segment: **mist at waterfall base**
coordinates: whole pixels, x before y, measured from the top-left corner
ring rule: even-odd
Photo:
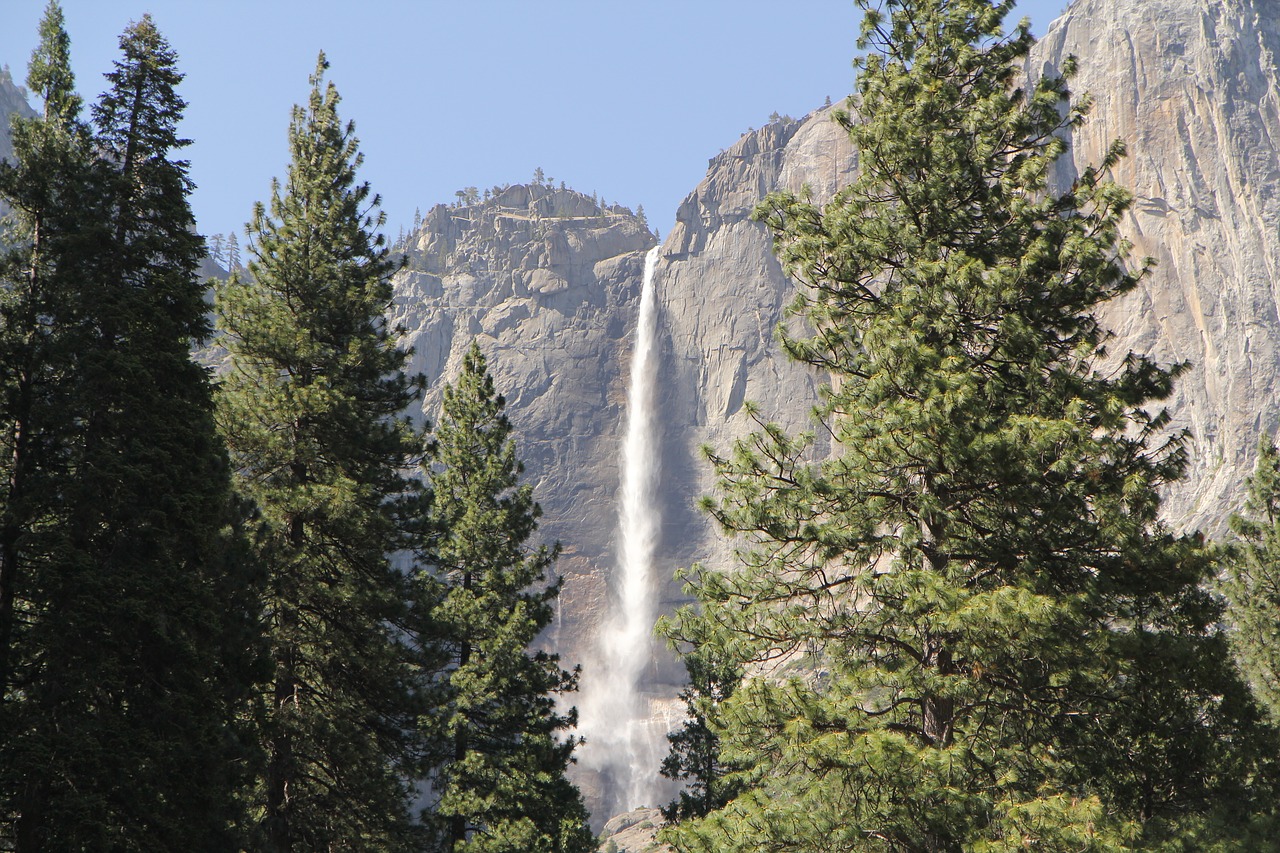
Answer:
[[[659,649],[653,632],[657,611],[654,558],[659,544],[661,520],[657,500],[661,457],[656,380],[658,364],[657,333],[657,308],[653,277],[660,248],[655,247],[646,255],[641,299],[630,372],[619,501],[619,548],[607,612],[601,623],[594,654],[584,671],[579,705],[580,731],[586,739],[578,758],[584,770],[598,774],[600,819],[643,805],[659,806],[671,797],[672,784],[660,776],[658,770],[667,749],[666,733],[682,721],[670,718],[670,699],[646,695],[640,689]]]

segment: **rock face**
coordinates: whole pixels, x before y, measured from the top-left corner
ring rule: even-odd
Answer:
[[[7,69],[0,69],[0,160],[9,158],[13,154],[9,120],[12,115],[29,118],[36,115],[31,108],[23,91],[18,87]]]
[[[618,426],[624,416],[629,333],[639,298],[644,255],[656,240],[634,215],[619,206],[603,212],[590,198],[572,191],[517,185],[473,206],[433,208],[406,248],[409,267],[397,276],[392,321],[405,329],[414,353],[411,368],[429,380],[422,411],[430,422],[438,418],[442,386],[457,376],[463,354],[474,338],[486,353],[500,393],[505,395],[528,481],[545,510],[540,534],[565,545],[556,570],[568,577],[559,605],[565,619],[554,627],[547,642],[559,650],[566,665],[583,660],[605,599],[608,567],[612,565],[620,432]]]
[[[1077,133],[1058,175],[1064,182],[1101,157],[1114,139],[1125,140],[1130,151],[1113,176],[1136,195],[1123,232],[1134,243],[1133,258],[1154,257],[1159,264],[1138,290],[1102,310],[1104,321],[1117,335],[1108,348],[1116,355],[1133,350],[1166,363],[1191,362],[1168,405],[1176,427],[1192,433],[1190,477],[1168,493],[1165,516],[1175,526],[1219,533],[1240,501],[1245,480],[1253,468],[1259,435],[1274,433],[1280,418],[1280,239],[1280,6],[1262,0],[1079,0],[1053,24],[1027,64],[1031,77],[1055,72],[1069,54],[1080,58],[1073,89],[1094,97],[1093,116]],[[778,269],[763,228],[747,219],[753,205],[774,187],[797,189],[807,184],[821,201],[849,179],[857,161],[847,139],[823,109],[796,123],[774,124],[748,135],[711,162],[706,180],[682,204],[657,273],[670,354],[666,422],[682,457],[668,481],[672,564],[727,560],[726,544],[686,507],[711,484],[690,449],[703,441],[722,448],[750,427],[739,410],[743,399],[757,401],[763,417],[796,428],[806,425],[817,378],[782,359],[770,335],[793,288]]]
[[[800,121],[775,122],[742,137],[735,145],[711,160],[707,176],[679,208],[676,225],[664,242],[655,280],[662,307],[660,322],[665,339],[663,418],[668,425],[664,504],[666,543],[663,575],[694,562],[724,566],[731,558],[730,546],[693,507],[698,497],[710,492],[713,482],[699,448],[706,445],[722,450],[756,426],[743,410],[744,401],[760,403],[762,417],[796,431],[807,428],[821,378],[787,359],[776,344],[775,333],[794,290],[775,258],[766,227],[750,219],[755,206],[775,189],[801,190],[807,183],[818,200],[828,198],[848,180],[856,161],[847,138],[825,109]]]
[[[1138,258],[1151,255],[1160,264],[1137,291],[1107,309],[1104,315],[1117,336],[1110,349],[1148,353],[1163,362],[1189,361],[1191,366],[1168,405],[1177,426],[1189,428],[1193,438],[1190,477],[1170,493],[1165,515],[1177,525],[1221,533],[1226,516],[1240,505],[1243,482],[1253,469],[1259,435],[1274,434],[1277,424],[1277,384],[1280,380],[1280,320],[1276,314],[1280,273],[1280,90],[1276,60],[1280,44],[1280,5],[1264,0],[1079,0],[1046,32],[1029,67],[1032,75],[1055,70],[1069,54],[1079,56],[1080,71],[1072,87],[1095,98],[1093,114],[1074,139],[1072,158],[1077,165],[1096,163],[1112,139],[1125,140],[1130,155],[1115,170],[1115,179],[1137,197],[1124,229]]]
[[[658,843],[655,836],[664,824],[664,819],[659,808],[639,808],[629,812],[615,816],[605,823],[599,837],[600,841],[598,848],[599,853],[671,853],[672,848],[667,845]]]
[[[10,117],[15,116],[27,118],[37,115],[31,108],[22,89],[17,86],[7,68],[0,69],[0,160],[10,159],[13,153],[10,126]],[[4,215],[10,210],[7,204],[0,202],[0,216]]]
[[[1104,321],[1116,333],[1110,351],[1147,353],[1163,363],[1191,362],[1168,405],[1176,426],[1192,433],[1190,475],[1168,494],[1165,516],[1176,526],[1221,533],[1226,517],[1239,506],[1244,481],[1253,468],[1259,435],[1275,433],[1280,418],[1280,169],[1280,6],[1261,0],[1078,0],[1050,27],[1027,66],[1031,77],[1055,72],[1069,54],[1080,58],[1073,90],[1090,94],[1095,102],[1090,120],[1078,131],[1058,176],[1065,181],[1101,158],[1112,140],[1123,139],[1130,150],[1113,177],[1136,195],[1123,232],[1134,243],[1133,260],[1151,255],[1159,264],[1135,292],[1102,310]],[[810,187],[820,201],[849,179],[857,159],[847,140],[824,109],[797,123],[768,125],[712,160],[707,178],[682,205],[658,273],[672,355],[669,423],[693,426],[698,439],[722,447],[748,427],[736,412],[743,399],[758,401],[762,416],[795,427],[805,425],[816,379],[780,357],[770,334],[793,287],[781,276],[762,227],[747,220],[751,207],[773,187]],[[725,558],[725,546],[694,517],[680,533],[687,547],[675,549],[676,563]],[[670,483],[676,504],[708,487],[705,470],[696,466],[683,483]]]

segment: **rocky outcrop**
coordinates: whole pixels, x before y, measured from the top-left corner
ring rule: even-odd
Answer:
[[[429,421],[438,417],[442,386],[457,376],[463,354],[474,338],[482,345],[516,431],[519,456],[526,462],[526,478],[544,509],[540,535],[565,545],[556,570],[568,578],[559,604],[563,617],[547,639],[570,665],[583,660],[603,607],[615,539],[620,428],[625,408],[629,339],[640,294],[644,255],[656,239],[625,207],[600,208],[591,198],[572,191],[535,185],[509,187],[483,202],[461,207],[435,206],[406,246],[408,267],[396,277],[392,322],[404,328],[414,352],[411,367],[429,380],[422,411]]]
[[[7,67],[0,69],[0,160],[11,159],[13,152],[10,125],[10,119],[14,116],[29,118],[36,115],[29,105],[24,91],[14,81]],[[0,217],[9,212],[9,206],[0,200]]]
[[[704,444],[722,450],[756,426],[743,410],[744,401],[760,403],[762,417],[798,431],[807,427],[821,377],[785,358],[774,335],[795,289],[775,259],[766,227],[750,218],[757,204],[775,189],[801,190],[807,184],[818,200],[829,198],[849,177],[855,162],[847,137],[824,110],[799,121],[778,121],[752,132],[710,161],[707,176],[678,208],[676,225],[664,241],[654,277],[661,306],[660,325],[665,340],[662,388],[663,420],[668,424],[664,472],[664,559],[659,571],[664,575],[695,562],[727,566],[731,547],[693,507],[699,497],[710,492],[714,482],[700,450]]]
[[[598,853],[671,853],[672,847],[657,842],[657,834],[665,823],[661,811],[656,808],[639,808],[610,818],[604,825],[599,837]]]
[[[1176,426],[1188,428],[1193,436],[1190,478],[1170,491],[1165,514],[1174,524],[1219,533],[1228,514],[1239,507],[1244,480],[1252,472],[1259,435],[1274,433],[1278,420],[1277,389],[1280,379],[1280,131],[1280,78],[1276,69],[1280,41],[1280,6],[1267,0],[1079,0],[1047,30],[1029,67],[1032,74],[1053,73],[1067,55],[1078,55],[1080,70],[1072,88],[1094,97],[1093,115],[1076,135],[1070,157],[1076,169],[1099,161],[1112,139],[1124,140],[1130,155],[1115,168],[1115,179],[1134,193],[1136,202],[1124,225],[1136,258],[1152,256],[1159,264],[1139,290],[1105,309],[1104,317],[1117,336],[1110,349],[1147,353],[1166,363],[1186,361],[1191,365],[1168,404]]]
[[[7,67],[0,70],[0,160],[11,158],[13,152],[10,129],[10,117],[16,115],[22,117],[34,117],[35,113],[28,103],[24,90],[18,87]]]

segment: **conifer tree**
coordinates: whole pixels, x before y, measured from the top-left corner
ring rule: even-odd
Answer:
[[[71,370],[71,347],[65,324],[50,322],[66,305],[68,261],[64,257],[72,232],[81,226],[89,161],[89,131],[79,117],[80,107],[69,65],[69,44],[59,6],[50,3],[41,21],[39,42],[29,66],[28,86],[43,102],[43,114],[31,120],[12,119],[13,158],[0,165],[0,197],[13,211],[0,238],[4,253],[0,261],[0,417],[3,439],[0,469],[3,473],[0,525],[0,847],[32,850],[40,840],[39,828],[28,816],[41,799],[38,777],[27,773],[47,760],[47,750],[36,740],[39,710],[33,706],[32,692],[45,672],[42,652],[32,640],[40,633],[53,554],[67,531],[55,496],[65,481],[57,472],[65,468],[73,429],[65,389]],[[25,811],[25,838],[20,842],[17,829]]]
[[[19,675],[20,635],[36,571],[31,550],[20,551],[20,540],[30,540],[39,521],[51,508],[41,496],[55,490],[40,479],[58,465],[57,454],[67,441],[65,418],[58,412],[68,404],[59,392],[69,361],[65,330],[48,322],[66,303],[58,292],[59,266],[54,262],[73,228],[83,225],[74,219],[81,210],[72,200],[83,195],[89,159],[87,128],[79,118],[81,105],[69,66],[69,44],[60,7],[51,2],[40,23],[40,43],[32,57],[27,84],[43,104],[43,114],[35,120],[13,119],[14,160],[0,164],[0,195],[15,212],[0,242],[5,247],[0,294],[0,353],[4,366],[0,419],[3,423],[3,516],[0,522],[0,703],[9,700],[11,690],[26,677]]]
[[[253,803],[260,817],[258,849],[273,851],[316,850],[401,850],[407,836],[407,789],[401,774],[403,734],[410,729],[406,651],[400,640],[406,588],[388,558],[401,545],[396,503],[409,487],[403,475],[416,443],[401,414],[415,395],[415,384],[402,372],[406,356],[384,319],[394,267],[377,229],[383,221],[368,185],[356,181],[361,159],[352,125],[339,120],[337,89],[323,78],[328,65],[321,54],[306,107],[295,107],[289,131],[291,160],[285,182],[274,186],[269,210],[259,205],[254,214],[248,276],[235,275],[217,292],[217,309],[233,365],[220,398],[221,422],[243,490],[261,512],[254,547],[267,573],[265,600],[272,672],[264,695],[260,739],[268,760]]]
[[[216,263],[220,265],[225,264],[224,237],[220,234],[214,234],[208,239],[209,247],[209,258]]]
[[[674,822],[703,816],[726,805],[737,794],[734,784],[728,780],[729,770],[722,762],[720,739],[712,727],[712,719],[720,707],[733,693],[743,676],[742,668],[718,655],[715,647],[696,647],[683,656],[689,683],[680,693],[681,700],[685,702],[687,719],[681,727],[666,736],[672,748],[660,767],[661,775],[674,780],[686,780],[688,784],[676,799],[662,809],[666,821]]]
[[[224,247],[226,268],[230,273],[242,269],[239,243],[238,238],[235,232],[231,232],[226,237]]]
[[[1084,119],[1085,104],[1069,105],[1065,79],[1047,76],[1029,90],[1016,89],[1032,39],[1025,21],[1005,36],[1001,22],[1013,3],[978,0],[867,0],[856,96],[839,119],[859,152],[859,176],[822,209],[797,195],[775,194],[761,208],[785,267],[803,286],[792,307],[810,333],[782,336],[788,354],[832,376],[815,415],[837,450],[829,459],[814,459],[811,435],[791,436],[771,423],[712,462],[721,482],[709,512],[744,544],[738,571],[690,575],[701,608],[687,611],[670,630],[760,672],[736,690],[713,723],[742,792],[724,808],[669,833],[678,850],[1117,850],[1154,841],[1224,803],[1245,809],[1270,797],[1275,778],[1259,775],[1257,713],[1226,666],[1217,605],[1201,588],[1211,562],[1196,538],[1169,534],[1158,521],[1159,487],[1184,475],[1183,438],[1159,439],[1166,415],[1146,409],[1167,395],[1178,372],[1133,355],[1106,369],[1097,306],[1133,289],[1141,273],[1127,272],[1117,226],[1130,198],[1105,177],[1123,150],[1118,146],[1062,193],[1047,186],[1067,132]]]
[[[34,337],[57,346],[56,381],[61,393],[59,417],[30,432],[43,451],[32,458],[47,507],[16,549],[32,570],[25,585],[22,678],[7,697],[3,796],[14,828],[8,840],[16,850],[235,849],[241,779],[248,756],[235,721],[253,676],[255,615],[246,566],[235,557],[229,466],[214,425],[209,377],[190,357],[190,345],[208,332],[197,268],[205,246],[193,230],[186,164],[172,155],[186,143],[175,134],[182,111],[175,57],[148,17],[130,26],[119,40],[122,54],[94,111],[96,131],[87,150],[65,139],[79,136],[59,12],[51,5],[31,72],[49,88],[45,119],[21,135],[23,157],[30,141],[49,143],[74,168],[53,170],[47,234],[32,218],[33,282],[45,271],[44,307],[34,312]]]
[[[558,696],[576,689],[576,674],[561,670],[557,656],[530,647],[550,623],[561,583],[546,581],[558,548],[527,546],[540,512],[528,485],[518,483],[523,466],[517,461],[510,425],[479,347],[473,342],[455,385],[444,388],[442,413],[435,437],[428,445],[425,464],[432,497],[426,520],[426,570],[418,577],[430,649],[443,649],[449,659],[420,725],[424,742],[444,750],[428,757],[428,780],[434,801],[425,817],[441,849],[456,853],[574,853],[595,849],[581,795],[564,776],[577,741],[561,734],[575,725],[577,712],[557,710]]]
[[[1236,540],[1225,554],[1222,588],[1229,602],[1228,617],[1233,629],[1231,638],[1239,668],[1274,723],[1280,724],[1280,453],[1272,441],[1264,440],[1260,445],[1257,465],[1248,485],[1248,496],[1243,512],[1232,517],[1229,524]]]

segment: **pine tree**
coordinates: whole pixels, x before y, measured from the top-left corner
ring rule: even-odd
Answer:
[[[209,258],[218,265],[224,265],[226,262],[224,237],[220,234],[214,234],[209,239]]]
[[[479,347],[472,343],[456,385],[445,388],[442,414],[434,440],[429,443],[425,462],[432,498],[426,519],[426,570],[419,577],[419,592],[432,649],[444,649],[450,660],[420,727],[425,743],[444,746],[445,752],[427,758],[434,803],[425,817],[441,848],[456,853],[570,853],[595,849],[580,794],[564,776],[577,742],[559,734],[575,726],[576,711],[557,711],[557,697],[576,688],[576,674],[561,670],[557,656],[530,647],[551,621],[560,583],[546,580],[559,548],[528,548],[540,511],[529,486],[518,483],[523,466],[517,461],[510,426]]]
[[[1105,334],[1093,311],[1134,287],[1141,273],[1126,272],[1117,225],[1131,198],[1104,177],[1123,150],[1118,146],[1061,194],[1046,185],[1066,133],[1084,119],[1084,105],[1069,106],[1065,79],[1048,77],[1028,91],[1016,89],[1032,39],[1025,22],[1006,37],[1000,23],[1013,3],[978,0],[890,0],[865,6],[857,94],[839,118],[859,153],[859,177],[823,209],[796,195],[775,194],[761,208],[785,267],[803,286],[792,307],[810,333],[783,336],[786,352],[833,377],[814,415],[837,452],[816,460],[811,435],[791,436],[770,423],[713,463],[721,483],[708,508],[725,530],[745,538],[740,568],[734,573],[693,572],[690,586],[702,607],[684,612],[672,632],[759,671],[734,692],[712,723],[743,792],[723,809],[669,833],[679,850],[1116,850],[1153,840],[1225,802],[1246,809],[1270,797],[1275,778],[1258,776],[1257,713],[1228,671],[1215,601],[1200,588],[1212,563],[1197,538],[1172,535],[1158,523],[1159,488],[1184,476],[1183,436],[1159,439],[1168,418],[1145,408],[1168,395],[1177,373],[1135,355],[1103,368]]]
[[[72,340],[64,323],[50,322],[66,309],[71,266],[67,250],[80,226],[90,161],[88,129],[79,118],[81,102],[75,94],[61,9],[50,3],[40,23],[40,43],[31,59],[28,86],[43,102],[43,115],[31,120],[13,119],[13,159],[0,164],[0,198],[13,210],[0,241],[5,250],[0,262],[0,424],[3,440],[0,470],[3,474],[0,525],[0,847],[32,849],[39,837],[29,816],[25,823],[28,840],[18,845],[18,821],[40,800],[39,775],[27,772],[47,762],[49,755],[37,738],[40,711],[31,698],[45,672],[43,651],[32,641],[42,631],[52,559],[67,533],[64,509],[55,498],[67,482],[58,469],[65,469],[74,428],[66,394],[67,379],[72,373]]]
[[[0,267],[0,408],[3,437],[3,502],[0,520],[0,847],[33,849],[39,839],[28,813],[40,799],[40,778],[27,772],[49,759],[37,737],[38,711],[31,698],[45,672],[42,651],[32,641],[40,632],[52,559],[67,531],[55,496],[64,482],[54,470],[65,465],[73,428],[64,391],[72,360],[64,325],[48,322],[64,306],[69,262],[64,259],[71,232],[82,224],[60,203],[68,201],[81,214],[89,159],[88,129],[79,118],[81,102],[75,94],[61,9],[50,3],[40,23],[40,41],[29,66],[28,86],[44,103],[43,115],[33,120],[12,120],[14,158],[0,165],[0,197],[14,211],[0,240],[4,252]],[[17,830],[26,811],[26,840],[20,845]]]
[[[61,425],[35,435],[58,453],[35,460],[54,501],[32,538],[20,538],[18,555],[38,558],[25,603],[24,656],[33,662],[10,697],[3,793],[14,823],[10,841],[17,850],[235,849],[239,791],[249,754],[236,723],[254,673],[255,612],[247,564],[236,559],[228,462],[214,426],[209,376],[190,359],[190,345],[208,332],[197,269],[205,247],[193,230],[186,163],[171,156],[186,143],[175,135],[182,110],[174,55],[147,16],[124,31],[119,59],[94,110],[93,158],[72,191],[53,196],[46,268],[53,275],[58,303],[39,316],[40,334],[63,345]],[[52,82],[63,130],[71,132],[74,110],[57,7],[50,8],[32,75]],[[32,138],[57,129],[46,120]]]
[[[1243,512],[1232,517],[1229,524],[1236,540],[1224,556],[1222,588],[1229,603],[1228,617],[1233,629],[1231,638],[1239,668],[1275,724],[1280,724],[1280,453],[1272,441],[1264,439],[1259,448],[1259,456],[1255,471],[1248,484],[1248,496]]]
[[[217,292],[217,310],[233,364],[220,397],[221,422],[243,490],[261,512],[254,547],[268,574],[265,594],[272,673],[264,696],[260,738],[268,762],[253,803],[260,816],[258,850],[340,850],[401,850],[407,836],[407,789],[399,771],[404,759],[403,733],[411,727],[406,650],[401,640],[406,587],[388,559],[401,545],[396,502],[410,488],[403,475],[416,442],[401,414],[417,392],[402,370],[407,356],[384,321],[395,266],[375,229],[384,223],[368,185],[355,180],[362,159],[352,125],[339,120],[337,89],[323,78],[328,65],[321,54],[307,106],[294,109],[289,134],[291,161],[285,183],[274,185],[269,212],[260,204],[254,214],[248,276],[233,275]]]
[[[733,693],[743,676],[742,668],[731,661],[717,656],[717,650],[711,646],[691,649],[683,658],[690,683],[678,694],[686,706],[687,721],[679,729],[667,735],[671,748],[660,769],[661,775],[674,780],[686,780],[689,784],[675,800],[662,809],[666,821],[673,822],[704,816],[726,805],[737,793],[736,786],[728,780],[729,770],[722,762],[720,740],[710,724],[718,709]]]
[[[235,232],[231,232],[226,237],[224,246],[226,265],[226,269],[230,272],[234,272],[242,269],[240,250],[238,238]]]
[[[80,205],[64,203],[83,194],[88,167],[88,129],[79,118],[81,104],[69,66],[69,44],[60,7],[51,2],[40,23],[40,43],[31,59],[28,86],[43,102],[43,116],[30,120],[13,120],[14,161],[0,164],[0,196],[14,209],[14,221],[0,244],[5,246],[0,294],[0,353],[4,366],[0,419],[3,423],[3,516],[0,522],[0,703],[10,700],[10,690],[26,678],[19,673],[20,636],[36,572],[34,549],[20,550],[20,541],[31,540],[44,514],[53,510],[42,496],[57,490],[46,478],[68,441],[66,419],[58,412],[68,404],[60,392],[70,362],[65,330],[48,322],[65,304],[58,291],[63,284],[56,258],[64,252],[71,231],[83,224],[74,220]]]

